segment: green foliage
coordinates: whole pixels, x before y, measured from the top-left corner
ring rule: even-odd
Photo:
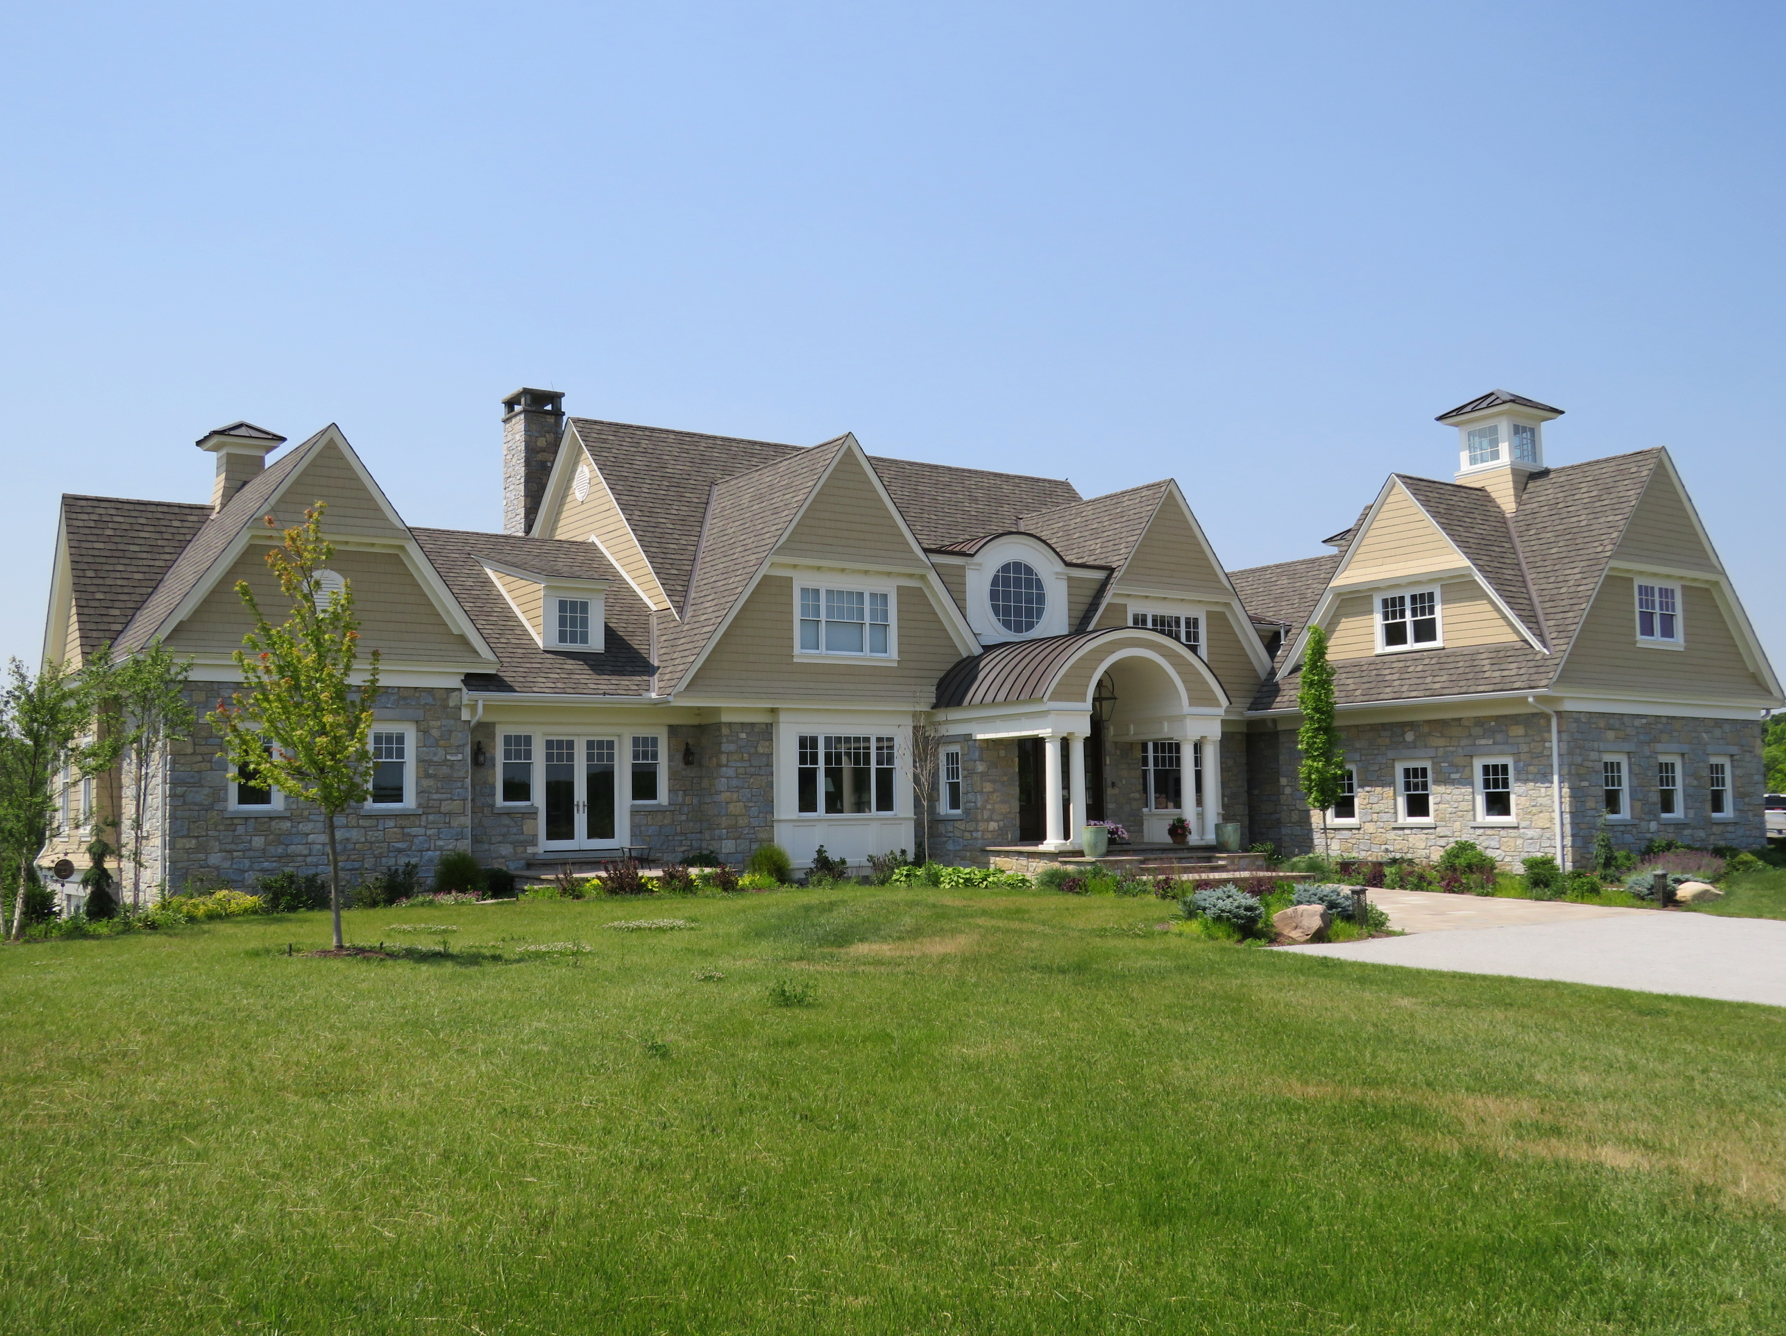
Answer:
[[[724,894],[737,892],[741,887],[741,881],[736,871],[722,863],[710,869],[701,870],[697,875],[697,882],[701,888]]]
[[[1647,869],[1633,873],[1625,879],[1623,887],[1625,893],[1640,900],[1653,901],[1657,899],[1656,879],[1658,874],[1666,876],[1668,885],[1672,892],[1688,881],[1697,879],[1686,875],[1657,869]]]
[[[770,1005],[778,1007],[800,1007],[812,1005],[816,1000],[817,995],[816,988],[810,981],[785,978],[778,978],[769,985],[767,992]]]
[[[1497,869],[1496,860],[1471,840],[1458,840],[1447,846],[1436,863],[1441,872],[1472,874],[1494,874]]]
[[[1291,901],[1292,905],[1319,904],[1327,908],[1336,920],[1352,918],[1355,912],[1355,899],[1349,888],[1340,885],[1315,883],[1297,886],[1293,892]]]
[[[85,916],[91,919],[102,920],[114,917],[118,911],[118,904],[113,891],[115,879],[105,861],[115,851],[103,837],[96,837],[85,847],[90,866],[82,872],[80,883],[86,894]]]
[[[1229,924],[1244,934],[1250,934],[1258,928],[1264,913],[1262,902],[1229,884],[1197,891],[1182,904],[1186,918],[1200,915],[1216,922]]]
[[[722,861],[717,854],[709,850],[697,850],[689,853],[682,859],[682,866],[696,868],[714,868],[722,865]]]
[[[1063,891],[1066,882],[1075,876],[1073,871],[1057,863],[1046,867],[1036,874],[1033,880],[1037,889],[1055,892]]]
[[[1693,847],[1672,838],[1657,837],[1649,840],[1642,849],[1640,856],[1644,858],[1649,858],[1657,855],[1681,851],[1689,851]]]
[[[1748,850],[1737,853],[1727,861],[1726,876],[1765,871],[1769,865]]]
[[[266,912],[266,903],[261,897],[225,888],[204,895],[171,897],[162,903],[159,910],[174,915],[184,922],[193,922],[244,916]]]
[[[1328,877],[1339,875],[1338,870],[1332,861],[1324,855],[1312,853],[1293,857],[1283,863],[1282,870]]]
[[[746,874],[738,880],[737,890],[746,891],[759,891],[774,890],[784,884],[772,875],[765,873],[753,872]]]
[[[1602,874],[1608,874],[1616,870],[1618,853],[1610,834],[1603,825],[1597,831],[1593,846],[1593,860],[1595,868]]]
[[[1577,902],[1589,901],[1599,897],[1603,889],[1603,883],[1596,873],[1584,870],[1576,870],[1568,874],[1563,884],[1563,898]]]
[[[453,850],[442,854],[437,862],[432,881],[432,888],[438,892],[477,892],[485,889],[485,874],[474,855],[465,850]]]
[[[57,895],[33,875],[27,881],[24,897],[24,923],[28,925],[51,921],[57,917]]]
[[[285,869],[258,878],[255,886],[269,913],[290,913],[306,911],[322,907],[327,901],[327,879],[319,873],[301,873],[294,870]]]
[[[111,669],[104,686],[102,731],[112,739],[118,751],[124,785],[131,795],[128,831],[124,831],[123,861],[129,865],[133,904],[141,905],[141,877],[145,865],[144,848],[151,791],[158,778],[162,747],[166,742],[190,738],[196,715],[186,696],[186,687],[193,660],[176,658],[159,640],[155,640]]]
[[[806,878],[806,885],[820,889],[849,881],[849,864],[847,859],[829,857],[825,847],[822,843],[816,850]]]
[[[1030,878],[1023,874],[991,868],[944,866],[936,868],[937,880],[933,884],[950,889],[977,888],[1026,888],[1031,885]]]
[[[1325,838],[1325,814],[1341,797],[1344,774],[1344,756],[1335,719],[1334,673],[1327,657],[1327,636],[1320,626],[1310,626],[1304,654],[1297,704],[1303,720],[1298,732],[1298,745],[1301,755],[1298,774],[1300,787],[1310,809],[1322,811]]]
[[[1562,893],[1563,870],[1551,855],[1538,855],[1522,859],[1525,887],[1533,900],[1550,900],[1559,898]]]
[[[340,812],[368,798],[372,760],[368,745],[379,678],[379,654],[373,651],[362,683],[354,683],[359,635],[350,581],[338,590],[325,590],[317,578],[335,551],[322,534],[323,502],[307,508],[303,524],[284,530],[282,544],[267,550],[266,559],[291,606],[284,624],[269,623],[246,581],[237,581],[236,592],[256,622],[233,657],[242,674],[243,687],[208,715],[236,768],[247,766],[289,795],[317,805],[324,812],[330,868],[334,945],[341,948],[341,891],[335,826]],[[266,515],[267,527],[278,529],[274,515]]]
[[[672,895],[691,896],[697,893],[696,877],[686,866],[677,864],[667,864],[662,868],[658,886],[662,892]]]
[[[894,883],[896,874],[904,868],[910,866],[910,861],[904,849],[894,852],[869,856],[870,882],[875,885],[885,885]]]
[[[360,908],[389,906],[415,896],[420,889],[419,863],[410,861],[371,875],[353,893],[353,906]]]
[[[483,869],[484,891],[487,897],[493,899],[512,898],[515,894],[516,877],[513,871],[504,866],[491,866]]]
[[[608,867],[599,879],[599,885],[609,896],[634,896],[650,894],[653,888],[641,873],[638,862],[631,859],[622,859]],[[575,895],[574,888],[567,888],[567,895]]]
[[[785,849],[773,842],[758,847],[751,855],[745,866],[745,874],[767,877],[771,885],[788,884],[792,878],[793,867],[791,858]]]
[[[1786,711],[1774,715],[1767,720],[1764,730],[1763,756],[1766,774],[1766,791],[1774,793],[1786,792]]]

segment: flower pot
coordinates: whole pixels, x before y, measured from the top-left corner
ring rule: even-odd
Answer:
[[[1109,832],[1104,826],[1089,826],[1082,827],[1082,851],[1087,858],[1094,859],[1102,858],[1107,853]]]
[[[1241,824],[1236,822],[1218,822],[1215,827],[1217,845],[1220,850],[1230,852],[1239,852],[1241,845]]]
[[[1189,832],[1175,833],[1168,831],[1169,837],[1174,845],[1181,846],[1188,845]]]

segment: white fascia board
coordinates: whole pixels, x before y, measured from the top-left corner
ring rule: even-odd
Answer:
[[[1597,695],[1568,696],[1551,697],[1556,709],[1585,713],[1605,713],[1710,718],[1732,720],[1759,720],[1786,702],[1777,700],[1771,705],[1738,705],[1727,701],[1705,702]]]
[[[541,631],[533,626],[501,581],[495,577],[495,573],[486,567],[486,574],[505,603],[539,648],[544,648]],[[542,622],[544,618],[543,597],[542,592]]]
[[[1456,566],[1437,569],[1412,578],[1406,576],[1384,577],[1345,583],[1330,583],[1327,589],[1337,596],[1380,589],[1405,588],[1414,585],[1429,584],[1462,577],[1480,578],[1475,568],[1466,562]]]
[[[929,567],[903,566],[886,563],[873,564],[851,563],[840,560],[805,559],[781,555],[771,559],[764,573],[771,575],[785,575],[797,578],[812,574],[855,576],[891,579],[897,582],[915,586],[924,584],[932,572]]]
[[[544,574],[525,570],[479,556],[478,562],[489,571],[494,571],[528,583],[559,588],[586,590],[594,592],[606,592],[609,581],[584,577],[568,577]]]
[[[72,579],[67,544],[65,507],[59,507],[59,512],[44,640],[39,662],[43,666],[62,663],[65,659],[69,624],[72,612]]]

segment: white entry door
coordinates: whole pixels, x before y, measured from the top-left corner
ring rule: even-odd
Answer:
[[[618,737],[550,737],[543,739],[542,849],[546,851],[616,848],[626,844],[629,835],[626,805],[621,801],[618,780]]]

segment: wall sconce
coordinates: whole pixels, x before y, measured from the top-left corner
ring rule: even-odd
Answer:
[[[480,741],[473,744],[472,763],[474,767],[483,767],[487,762],[487,755],[483,745]]]
[[[682,758],[684,766],[692,766],[696,764],[696,760],[691,743],[685,742]]]

